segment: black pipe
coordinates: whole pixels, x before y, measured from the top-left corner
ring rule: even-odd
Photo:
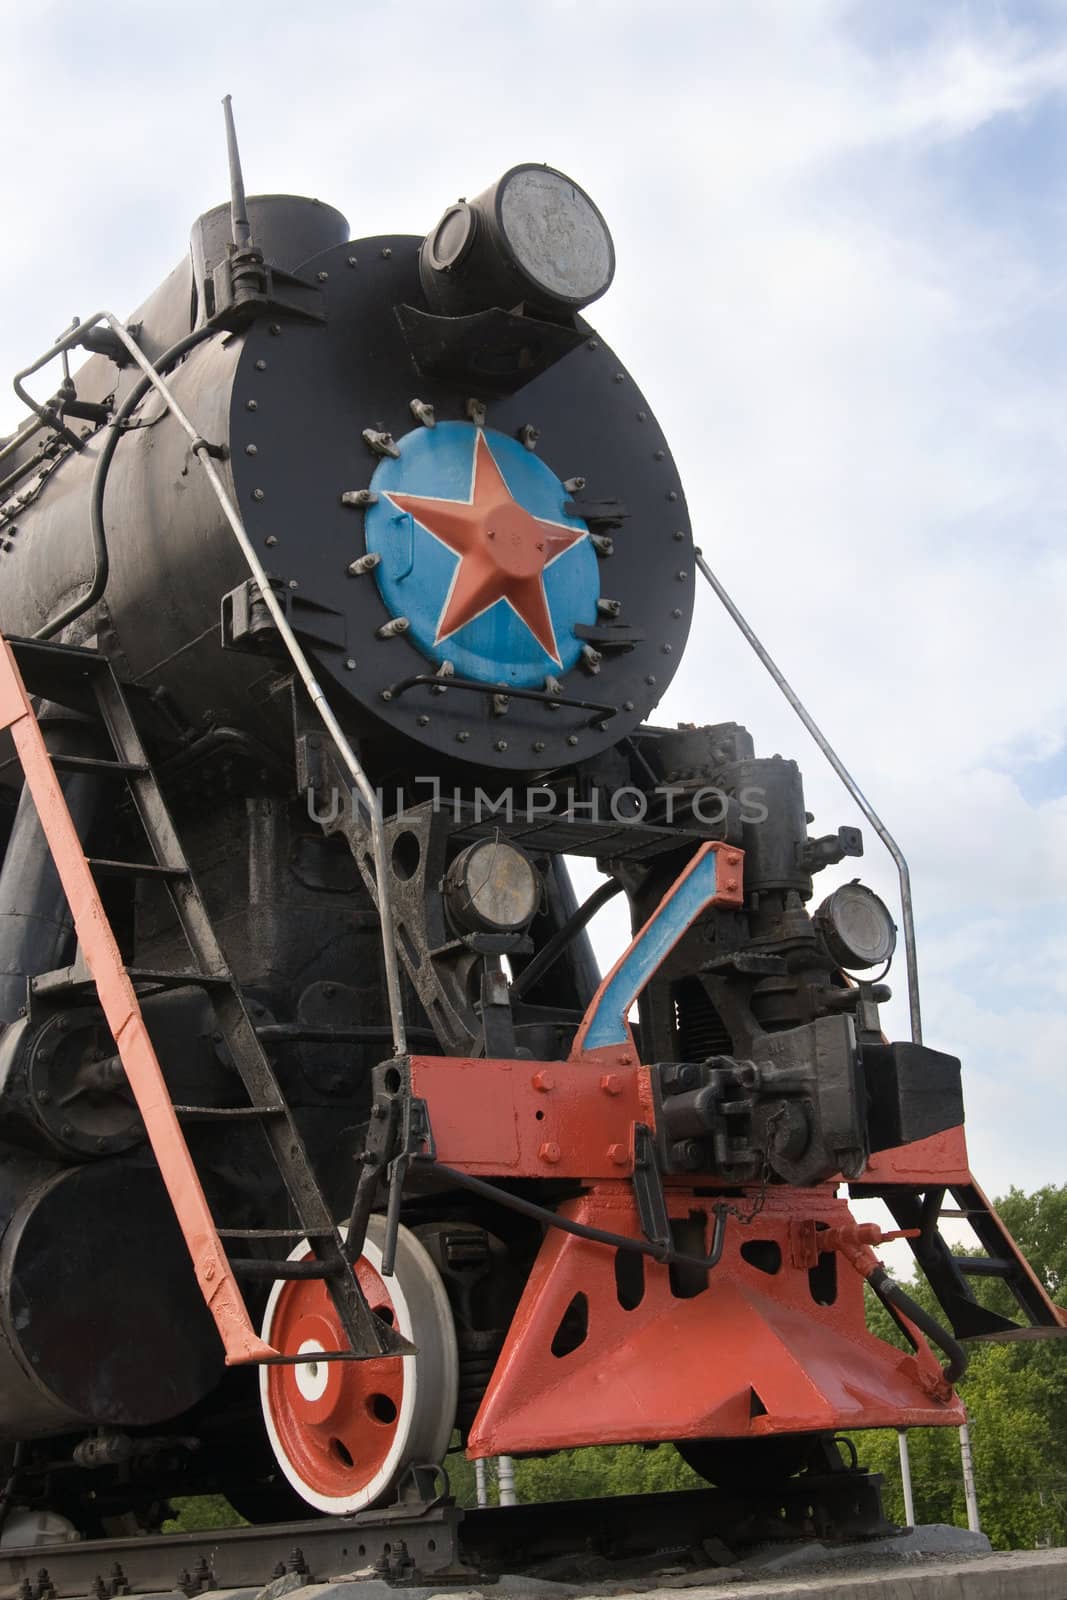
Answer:
[[[947,1383],[953,1386],[964,1376],[968,1366],[968,1356],[959,1343],[922,1307],[888,1276],[885,1268],[879,1265],[866,1280],[891,1315],[897,1311],[915,1325],[948,1359],[942,1370]]]
[[[97,461],[91,489],[90,516],[94,556],[94,572],[89,589],[62,612],[36,631],[34,638],[48,639],[92,608],[103,595],[109,577],[109,556],[103,512],[106,483],[111,461],[124,431],[123,425],[152,386],[151,379],[145,375],[129,392],[111,420],[108,434]],[[204,327],[185,335],[167,350],[156,365],[157,372],[162,375],[192,348],[214,333],[214,328]]]
[[[699,1257],[675,1251],[670,1244],[658,1244],[631,1236],[618,1234],[573,1221],[548,1208],[457,1169],[435,1162],[430,1170],[451,1182],[485,1198],[537,1221],[583,1239],[649,1256],[664,1264],[678,1264],[709,1271],[718,1264],[724,1247],[726,1222],[730,1207],[722,1203],[714,1205],[715,1224],[711,1249],[707,1257]]]
[[[522,998],[544,975],[602,907],[622,890],[623,886],[618,880],[610,879],[601,885],[576,909],[510,985],[512,1001]]]

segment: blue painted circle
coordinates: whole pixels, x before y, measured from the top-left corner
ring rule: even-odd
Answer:
[[[375,573],[381,597],[391,616],[409,618],[408,637],[435,665],[450,659],[458,676],[519,687],[540,687],[546,675],[560,676],[576,664],[583,646],[572,630],[579,624],[594,624],[599,590],[598,562],[584,521],[563,512],[569,494],[547,465],[513,438],[486,428],[485,439],[513,498],[533,516],[587,534],[547,565],[542,579],[561,661],[554,661],[505,598],[438,643],[435,639],[460,557],[384,496],[391,492],[470,502],[477,429],[468,422],[443,422],[432,428],[415,428],[398,442],[399,458],[382,458],[369,485],[378,498],[365,514],[366,550],[382,556]]]

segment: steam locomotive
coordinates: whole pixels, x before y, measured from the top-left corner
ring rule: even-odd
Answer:
[[[855,829],[813,838],[795,762],[761,755],[738,722],[666,728],[649,720],[684,652],[699,571],[684,496],[668,444],[633,378],[581,314],[611,285],[615,249],[598,207],[562,172],[529,163],[447,210],[427,235],[352,239],[341,213],[315,199],[242,193],[197,220],[189,254],[131,318],[80,322],[15,380],[29,414],[0,450],[0,1422],[7,1464],[1,1506],[47,1509],[82,1534],[160,1518],[170,1494],[220,1490],[250,1519],[357,1510],[440,1489],[436,1473],[455,1435],[472,1458],[611,1442],[671,1443],[711,1482],[749,1485],[846,1470],[834,1437],[872,1427],[959,1424],[960,1339],[1059,1331],[1060,1319],[969,1175],[958,1060],[914,1041],[887,1043],[878,1018],[896,935],[890,910],[857,879],[811,908],[816,873],[863,849]],[[944,1327],[894,1286],[872,1251],[882,1231],[852,1218],[844,1190],[885,1199],[944,1306]],[[602,976],[586,925],[611,894],[628,901],[634,940]],[[986,1310],[972,1290],[975,1269],[1006,1278],[1023,1312],[1022,1326]],[[882,1297],[909,1338],[907,1355],[867,1331],[865,1285]],[[960,1259],[938,1230],[946,1210],[970,1218],[986,1256]],[[566,858],[595,859],[604,885],[579,906]],[[59,387],[44,400],[37,374],[59,361]]]

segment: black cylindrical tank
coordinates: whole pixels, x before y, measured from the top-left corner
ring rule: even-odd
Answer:
[[[121,1158],[65,1169],[7,1150],[0,1165],[0,1222],[6,1223],[0,1245],[0,1432],[13,1439],[55,1434],[86,1425],[138,1426],[154,1424],[183,1413],[215,1385],[222,1373],[222,1349],[198,1287],[162,1181],[150,1159]]]

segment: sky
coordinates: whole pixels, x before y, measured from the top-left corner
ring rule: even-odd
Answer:
[[[349,216],[354,233],[425,232],[457,194],[476,193],[516,161],[541,160],[567,171],[595,197],[614,231],[616,283],[589,316],[636,378],[672,443],[700,546],[900,841],[913,871],[926,1042],[963,1057],[973,1169],[987,1191],[1067,1181],[1067,924],[1067,676],[1063,660],[1067,607],[1067,3],[873,0],[543,0],[535,7],[473,0],[226,7],[201,3],[0,4],[0,129],[5,156],[0,261],[0,368],[12,372],[40,353],[76,312],[132,310],[182,256],[194,216],[226,196],[220,96],[233,93],[249,190],[318,194]],[[659,721],[745,722],[763,752],[797,757],[819,833],[863,821],[712,595],[704,591],[686,657],[657,714]],[[855,871],[894,904],[895,873],[868,828],[866,860],[818,879],[817,898]],[[903,959],[896,961],[888,1031],[907,1036]],[[611,954],[624,932],[608,914],[597,940]],[[14,398],[0,394],[0,432],[18,420]]]

